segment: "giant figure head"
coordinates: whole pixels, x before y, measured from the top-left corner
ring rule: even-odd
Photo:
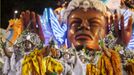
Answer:
[[[72,0],[69,5],[65,13],[65,20],[67,20],[68,28],[68,38],[71,43],[73,43],[74,46],[78,49],[80,49],[84,47],[85,45],[86,47],[86,48],[91,50],[95,50],[99,49],[99,40],[100,38],[104,38],[106,34],[107,28],[107,24],[106,15],[107,9],[105,5],[99,1],[97,0],[91,1],[93,0]]]

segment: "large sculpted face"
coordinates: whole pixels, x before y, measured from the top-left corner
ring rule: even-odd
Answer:
[[[68,17],[68,38],[71,43],[73,43],[74,46],[78,49],[80,49],[84,47],[82,46],[86,46],[86,48],[91,50],[98,49],[99,49],[99,43],[98,45],[100,37],[103,38],[105,37],[106,31],[106,20],[104,15],[100,12],[94,9],[88,9],[87,11],[83,11],[85,10],[81,8],[76,8],[78,9],[73,10]]]

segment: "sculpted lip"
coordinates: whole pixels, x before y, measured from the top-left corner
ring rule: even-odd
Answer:
[[[92,37],[88,34],[79,34],[75,36],[76,41],[77,40],[81,40],[79,39],[84,40],[92,40]]]

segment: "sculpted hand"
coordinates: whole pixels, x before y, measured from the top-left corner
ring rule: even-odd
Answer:
[[[117,43],[122,45],[127,46],[127,45],[129,42],[131,37],[132,31],[132,16],[129,17],[128,23],[126,27],[124,27],[125,23],[124,25],[124,16],[123,15],[119,15],[121,16],[119,20],[119,16],[116,11],[114,14],[115,15],[114,18],[113,22],[114,26],[115,35],[118,39],[117,38]],[[120,22],[120,23],[119,24],[119,22]],[[120,27],[120,28],[119,29],[119,27]]]
[[[35,12],[31,12],[28,10],[25,12],[21,12],[20,18],[22,19],[24,27],[24,29],[29,28],[30,31],[37,33],[42,41],[45,41],[45,38],[44,38],[42,30],[41,25],[40,19],[38,14],[35,14]]]

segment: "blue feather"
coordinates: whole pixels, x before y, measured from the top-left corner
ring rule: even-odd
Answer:
[[[14,30],[13,29],[9,29],[10,33],[7,38],[7,40],[11,40],[12,36],[13,36]]]
[[[65,43],[65,39],[68,37],[66,37],[67,25],[63,23],[61,24],[63,25],[60,25],[58,20],[55,14],[54,13],[52,8],[45,8],[44,13],[43,11],[43,16],[41,16],[41,19],[40,17],[42,25],[43,33],[45,37],[45,44],[48,45],[49,40],[52,36],[53,38],[53,39],[59,46],[64,44]]]

